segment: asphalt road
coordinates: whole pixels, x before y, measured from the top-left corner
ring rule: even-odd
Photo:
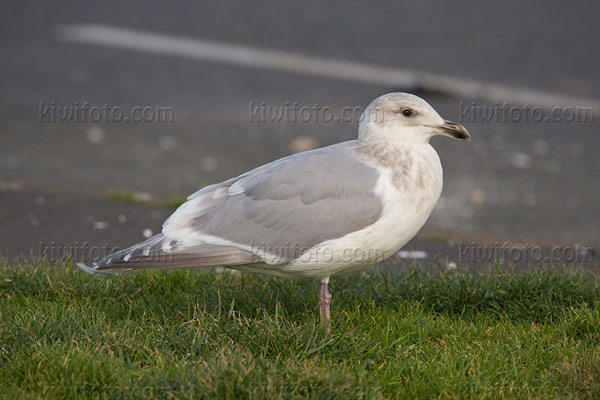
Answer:
[[[161,225],[141,210],[127,219],[140,219],[131,230],[102,231],[103,237],[81,216],[92,215],[94,207],[102,211],[102,220],[117,220],[124,206],[105,201],[106,190],[138,191],[161,195],[186,195],[206,184],[216,182],[287,154],[305,145],[326,145],[356,137],[357,122],[335,123],[252,122],[249,104],[283,105],[287,103],[328,106],[336,113],[344,107],[363,107],[373,98],[388,91],[419,89],[369,84],[155,54],[56,40],[56,29],[67,24],[99,23],[118,27],[359,62],[406,69],[578,97],[600,99],[600,30],[597,23],[599,2],[506,2],[498,5],[463,2],[444,3],[348,2],[215,2],[199,3],[136,1],[126,3],[111,1],[93,4],[71,1],[56,3],[3,1],[0,16],[0,181],[4,189],[0,198],[0,252],[6,255],[27,253],[52,239],[64,244],[88,240],[133,243],[147,224],[154,231]],[[479,100],[421,93],[447,120],[463,120],[474,140],[468,144],[435,138],[434,142],[445,169],[445,188],[439,205],[424,230],[443,239],[474,238],[489,242],[503,240],[600,246],[600,212],[597,205],[600,194],[600,115],[587,122],[465,121],[464,105],[495,106]],[[40,103],[68,106],[77,102],[101,106],[108,103],[129,110],[136,106],[167,106],[175,110],[173,123],[76,123],[40,122]],[[63,208],[37,210],[36,198],[60,195],[70,200]],[[38,215],[38,228],[32,227],[30,214]]]

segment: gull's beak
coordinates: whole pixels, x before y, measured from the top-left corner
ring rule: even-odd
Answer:
[[[453,138],[461,140],[465,140],[470,141],[471,139],[470,135],[466,128],[460,124],[453,122],[445,120],[442,125],[426,125],[433,129],[436,134]]]

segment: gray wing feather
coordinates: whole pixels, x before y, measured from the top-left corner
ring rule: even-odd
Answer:
[[[193,247],[186,248],[167,238],[161,233],[141,243],[107,256],[95,263],[93,269],[82,264],[78,266],[89,273],[104,274],[100,271],[111,269],[151,269],[186,268],[227,265],[240,265],[261,262],[260,258],[250,253],[236,247],[205,244]]]
[[[344,236],[372,224],[380,217],[382,209],[381,201],[374,192],[379,173],[376,169],[365,164],[352,152],[352,141],[298,154],[278,160],[216,185],[207,186],[194,194],[163,224],[163,234],[186,248],[209,244],[219,244],[246,249],[262,249],[273,255],[282,263],[295,258],[310,248],[324,241]]]

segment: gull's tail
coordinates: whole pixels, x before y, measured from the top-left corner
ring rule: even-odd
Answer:
[[[177,242],[166,237],[161,233],[145,241],[128,248],[107,256],[94,263],[92,268],[78,262],[77,266],[90,274],[107,275],[112,274],[106,270],[112,269],[126,271],[134,269],[166,269],[223,266],[249,264],[263,261],[259,257],[249,252],[231,246],[203,244],[192,247],[186,247]]]

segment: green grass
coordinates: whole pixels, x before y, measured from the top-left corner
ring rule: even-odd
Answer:
[[[111,201],[131,204],[135,204],[153,206],[160,206],[169,209],[176,209],[188,199],[184,196],[174,196],[163,198],[161,201],[158,196],[153,196],[147,193],[131,192],[116,190],[110,190],[105,193],[105,198]]]
[[[127,203],[132,204],[136,204],[149,205],[153,204],[150,194],[123,191],[117,190],[110,190],[105,193],[105,198],[111,201]]]
[[[423,274],[414,269],[395,279],[379,273],[359,274],[331,280],[330,289],[333,295],[332,334],[328,337],[319,328],[315,283],[233,274],[198,273],[193,271],[137,272],[110,278],[95,277],[63,265],[39,263],[20,267],[4,264],[0,273],[0,392],[9,398],[237,398],[372,398],[376,399],[399,398],[598,398],[600,394],[600,287],[594,275],[571,271],[518,273],[490,270],[477,276],[464,273]]]

